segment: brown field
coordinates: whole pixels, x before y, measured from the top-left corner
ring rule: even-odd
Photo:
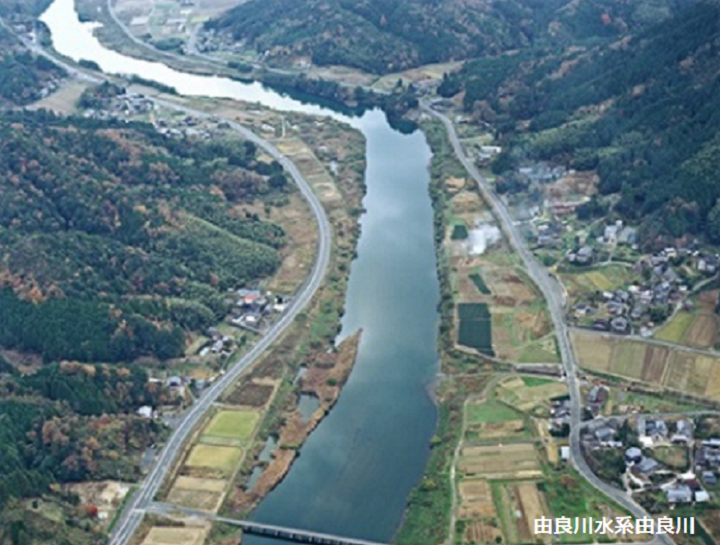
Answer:
[[[202,526],[168,527],[156,526],[152,527],[142,542],[142,545],[202,545],[210,529],[210,524]]]
[[[241,406],[247,406],[256,408],[265,407],[272,395],[275,389],[275,385],[267,383],[262,384],[255,382],[242,382],[235,387],[226,399],[228,403]]]
[[[581,366],[589,370],[616,375],[657,387],[662,387],[720,401],[720,357],[694,353],[690,349],[662,347],[639,341],[624,340],[591,333],[574,331],[570,335]]]
[[[497,538],[502,536],[500,530],[496,527],[487,522],[479,521],[474,521],[466,527],[464,538],[465,542],[475,545],[483,545],[489,543],[496,543]]]
[[[714,314],[700,314],[693,320],[685,335],[685,343],[689,345],[701,348],[709,348],[714,345],[718,335],[718,317]]]
[[[525,429],[525,424],[522,419],[497,422],[483,422],[476,425],[472,425],[470,429],[477,432],[480,437],[484,440],[491,439],[516,437],[523,436]]]
[[[184,489],[173,487],[168,494],[167,499],[172,504],[192,509],[210,512],[217,512],[221,506],[224,495],[222,492],[213,492],[201,490]]]
[[[466,447],[462,449],[458,468],[466,474],[471,475],[481,475],[490,478],[517,477],[525,477],[540,476],[540,467],[537,454],[533,445],[528,443],[519,443],[493,446],[478,446]]]
[[[522,543],[534,541],[534,520],[538,519],[544,516],[548,516],[549,512],[544,496],[538,489],[536,483],[532,482],[523,482],[512,486],[513,495],[517,506],[522,516],[516,519],[516,523],[519,540]]]
[[[203,479],[185,476],[178,476],[175,481],[174,486],[181,489],[186,489],[210,492],[223,492],[226,484],[224,480],[216,479]]]
[[[669,354],[669,350],[665,347],[653,346],[648,346],[646,350],[641,373],[641,380],[657,384],[661,383]]]
[[[459,517],[463,519],[469,519],[490,518],[496,515],[495,507],[493,502],[491,490],[487,481],[483,479],[470,479],[462,481],[459,485],[459,491],[461,498]]]

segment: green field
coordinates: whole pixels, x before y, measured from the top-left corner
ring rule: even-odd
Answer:
[[[503,422],[520,419],[522,418],[522,414],[504,404],[494,400],[490,400],[480,403],[469,403],[466,407],[466,416],[468,425],[487,423]]]
[[[463,303],[458,305],[458,313],[460,322],[458,332],[458,343],[465,346],[476,349],[481,352],[494,357],[494,352],[492,348],[492,319],[487,305],[483,303]]]
[[[489,295],[492,293],[482,277],[479,273],[472,273],[469,277],[481,293],[485,295]]]
[[[532,387],[541,386],[548,384],[557,382],[557,380],[540,377],[526,376],[522,376],[521,379],[526,386],[532,388]]]
[[[217,413],[204,430],[203,435],[220,438],[237,439],[247,439],[251,436],[259,418],[259,414],[253,411],[233,410],[224,410]]]

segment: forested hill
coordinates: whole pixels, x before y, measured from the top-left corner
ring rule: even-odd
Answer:
[[[552,45],[617,36],[660,20],[674,12],[684,0],[585,0],[581,2],[566,0],[250,0],[234,8],[218,19],[207,23],[208,28],[232,33],[236,40],[244,40],[261,52],[269,51],[271,60],[308,54],[317,65],[335,64],[356,67],[372,73],[387,73],[423,64],[491,55],[539,44]]]
[[[111,479],[132,482],[140,478],[139,461],[146,448],[164,438],[166,433],[160,422],[135,415],[136,408],[143,405],[155,407],[173,402],[169,392],[161,384],[149,382],[146,372],[136,367],[110,366],[65,363],[50,365],[30,376],[4,373],[10,367],[0,358],[0,499],[0,543],[10,545],[46,544],[51,545],[99,545],[105,542],[103,532],[97,525],[94,512],[61,486],[66,483]]]
[[[602,195],[620,194],[616,210],[629,219],[642,220],[645,242],[663,244],[662,234],[668,237],[707,234],[715,242],[720,242],[720,187],[717,176],[720,165],[720,3],[714,0],[692,4],[674,17],[630,38],[592,49],[580,49],[562,55],[536,60],[528,56],[505,57],[469,62],[459,74],[446,79],[447,95],[463,89],[466,108],[478,118],[489,121],[503,133],[507,151],[494,166],[499,172],[529,159],[543,159],[561,162],[582,170],[598,170]]]
[[[119,361],[146,355],[169,358],[183,354],[186,331],[205,329],[227,313],[224,292],[274,273],[279,261],[277,250],[284,242],[283,230],[252,215],[234,213],[235,205],[288,192],[287,180],[279,164],[258,161],[255,144],[238,140],[198,142],[176,140],[160,135],[151,126],[59,118],[43,113],[7,113],[0,117],[0,297],[0,346],[39,352],[48,360]]]
[[[4,27],[0,24],[0,106],[23,106],[40,99],[43,93],[49,92],[54,82],[65,76],[65,71],[44,57],[35,55],[30,52]],[[3,15],[2,8],[9,9],[0,2],[0,16]],[[42,90],[47,87],[46,91]]]

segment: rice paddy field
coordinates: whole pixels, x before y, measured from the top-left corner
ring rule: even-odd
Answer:
[[[720,402],[720,357],[697,353],[681,347],[668,347],[640,341],[631,341],[587,332],[573,331],[570,336],[581,367],[601,373],[613,375],[660,388],[673,390]]]
[[[566,385],[558,380],[534,376],[511,376],[499,381],[483,399],[466,403],[464,437],[456,462],[457,488],[457,523],[455,529],[458,543],[465,545],[484,545],[488,543],[505,543],[511,545],[555,542],[552,535],[534,535],[534,520],[543,517],[573,516],[583,508],[587,517],[613,513],[612,507],[603,504],[604,500],[570,470],[562,467],[545,452],[557,452],[558,445],[547,435],[545,418],[535,416],[537,406],[548,406],[551,399],[568,394]],[[587,543],[593,541],[589,535],[570,535],[561,537],[560,543]]]
[[[494,355],[492,344],[492,320],[487,303],[462,303],[458,305],[458,317],[459,321],[458,336],[458,344],[475,349],[487,355]]]

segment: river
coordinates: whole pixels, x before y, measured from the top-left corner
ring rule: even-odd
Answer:
[[[362,327],[363,335],[355,368],[335,407],[303,445],[300,455],[283,482],[263,500],[250,518],[257,521],[377,541],[390,541],[400,524],[409,491],[420,480],[429,452],[429,440],[436,426],[437,410],[427,391],[437,372],[437,339],[439,290],[433,239],[433,215],[428,191],[430,151],[423,133],[402,134],[392,128],[381,111],[369,111],[359,117],[351,117],[316,104],[301,102],[256,83],[247,84],[224,78],[183,73],[159,63],[127,57],[103,47],[91,32],[95,24],[79,22],[71,0],[55,0],[42,18],[51,31],[55,50],[70,58],[95,61],[107,73],[132,74],[175,87],[181,95],[224,97],[259,103],[272,109],[328,116],[348,124],[364,133],[367,144],[366,195],[363,202],[366,211],[360,219],[362,229],[356,258],[352,264],[340,339]],[[252,545],[278,544],[264,538],[246,537],[244,543]]]

